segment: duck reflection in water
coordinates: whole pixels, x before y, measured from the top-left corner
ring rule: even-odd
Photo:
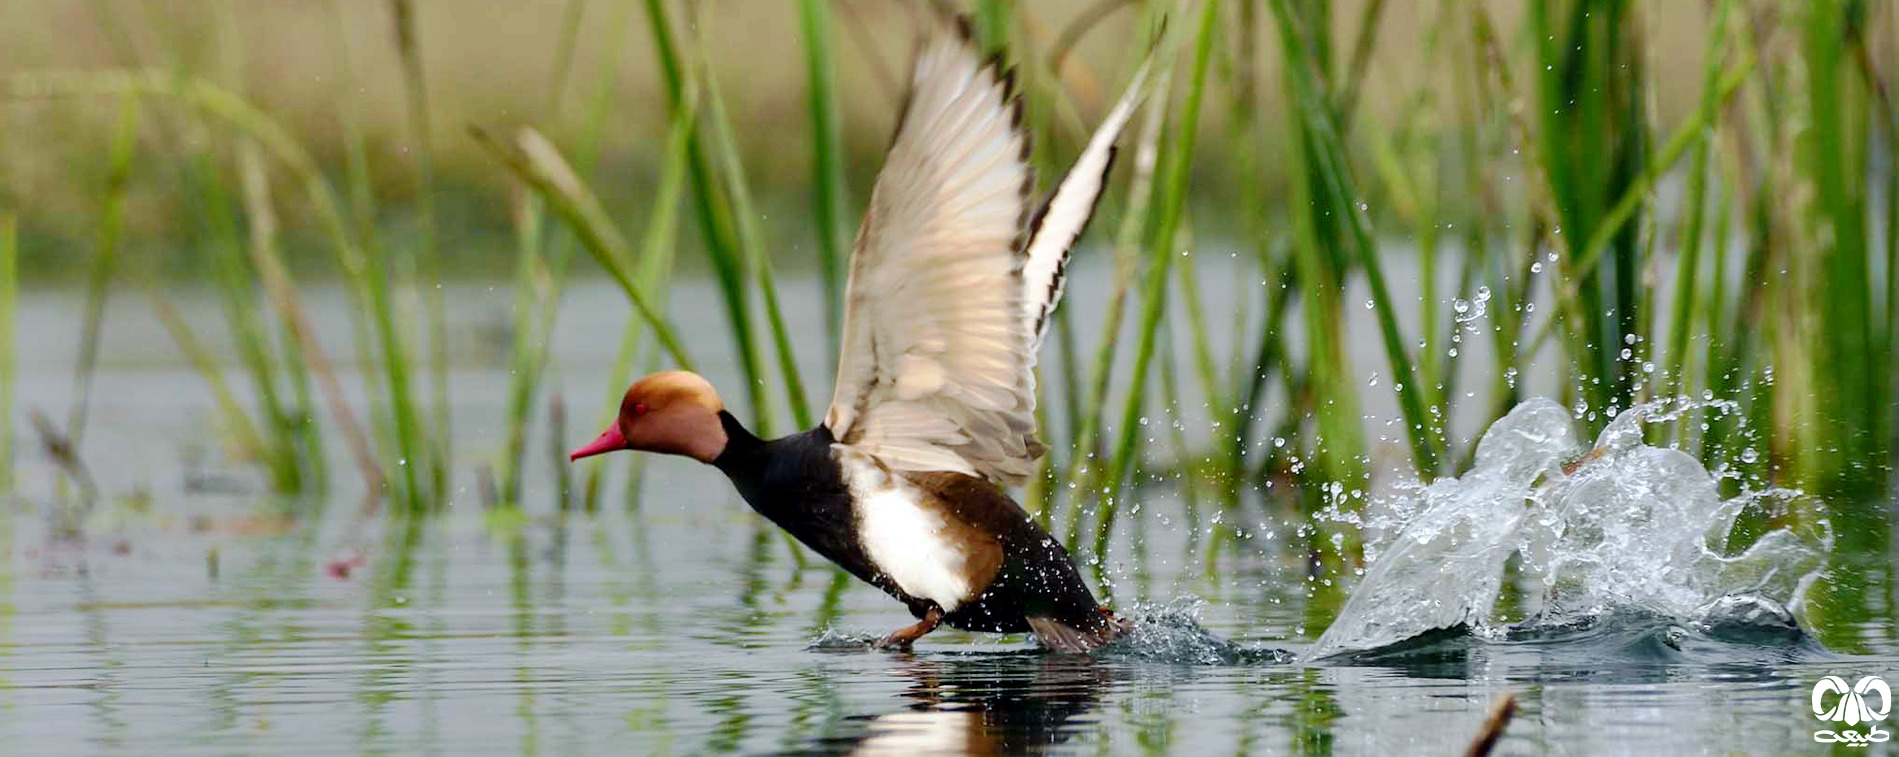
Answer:
[[[1088,657],[1024,652],[951,659],[903,659],[898,672],[912,681],[903,698],[911,703],[906,709],[852,720],[863,725],[862,732],[819,747],[818,752],[858,755],[889,755],[950,754],[991,755],[1037,753],[1089,730],[1102,696],[1114,682],[1115,670]]]

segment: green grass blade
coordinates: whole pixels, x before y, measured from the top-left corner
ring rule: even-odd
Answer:
[[[752,410],[754,432],[770,436],[772,417],[770,395],[763,373],[763,362],[752,324],[747,273],[729,198],[721,191],[705,147],[696,133],[688,144],[688,169],[692,184],[695,215],[721,291]],[[663,0],[645,0],[649,31],[654,39],[654,50],[668,94],[670,111],[676,113],[687,106],[693,68],[676,39]]]
[[[807,100],[812,135],[814,219],[818,241],[819,267],[823,295],[828,354],[838,354],[841,327],[844,263],[849,250],[842,140],[837,96],[833,87],[835,75],[830,56],[831,22],[828,0],[800,0],[800,20],[806,62]]]
[[[1718,124],[1710,123],[1695,142],[1690,162],[1686,208],[1687,217],[1678,264],[1670,335],[1666,350],[1669,367],[1664,378],[1666,384],[1660,395],[1667,398],[1687,391],[1686,379],[1689,369],[1688,338],[1697,308],[1697,284],[1701,277],[1700,258],[1706,217],[1708,166],[1712,140]],[[1701,110],[1713,113],[1719,80],[1721,60],[1725,52],[1727,18],[1731,2],[1722,0],[1717,3],[1709,37]],[[1725,240],[1715,239],[1715,245],[1724,244]]]
[[[719,155],[724,183],[723,187],[736,219],[737,239],[745,264],[756,277],[789,405],[797,428],[810,428],[815,424],[804,388],[793,345],[780,308],[770,255],[764,244],[736,140],[717,80],[704,58],[695,54],[696,67],[706,99],[711,130]],[[705,50],[705,24],[694,24],[701,34],[694,52]]]
[[[82,444],[91,388],[112,274],[115,270],[123,226],[124,200],[136,143],[139,106],[135,97],[128,93],[121,96],[120,116],[111,146],[106,186],[101,207],[101,218],[87,283],[80,349],[74,375],[75,397],[64,431],[74,450],[84,449]]]
[[[1103,466],[1095,462],[1100,452],[1100,434],[1108,389],[1111,382],[1127,298],[1138,271],[1143,228],[1150,219],[1162,130],[1169,112],[1174,68],[1174,42],[1170,38],[1156,43],[1155,66],[1153,89],[1146,99],[1140,140],[1132,152],[1133,171],[1128,192],[1129,198],[1115,242],[1113,281],[1100,327],[1100,334],[1088,374],[1087,397],[1083,406],[1091,409],[1083,415],[1067,471],[1061,476],[1066,491],[1078,492],[1085,476],[1098,476]],[[1083,497],[1072,496],[1066,532],[1071,542],[1082,538]],[[1150,27],[1159,29],[1162,15],[1150,14]]]
[[[401,62],[411,141],[414,145],[417,175],[416,206],[418,276],[425,310],[432,390],[431,418],[433,454],[427,455],[432,491],[445,492],[452,458],[452,421],[448,377],[448,343],[440,251],[437,244],[435,201],[435,166],[429,96],[420,48],[421,44],[413,0],[393,0],[398,54]],[[435,505],[442,505],[447,499],[437,496]]]
[[[199,375],[211,391],[225,430],[232,435],[241,456],[257,454],[265,450],[265,446],[253,422],[226,381],[214,355],[198,341],[191,327],[186,323],[167,299],[153,286],[148,286],[148,293],[154,313]]]
[[[1274,0],[1273,7],[1279,22],[1288,78],[1294,91],[1309,148],[1308,158],[1320,183],[1315,188],[1323,195],[1314,198],[1343,228],[1345,242],[1366,276],[1379,329],[1414,459],[1420,475],[1428,478],[1437,473],[1441,455],[1421,383],[1397,325],[1397,307],[1384,280],[1381,261],[1344,160],[1344,152],[1319,81],[1315,62],[1286,0]]]
[[[1130,370],[1128,392],[1121,416],[1117,441],[1102,479],[1103,500],[1094,543],[1097,565],[1104,565],[1119,505],[1114,498],[1138,453],[1139,421],[1165,304],[1177,237],[1184,212],[1199,116],[1204,97],[1219,14],[1217,0],[1204,0],[1197,26],[1190,83],[1179,120],[1175,124],[1163,174],[1157,185],[1161,195],[1150,250],[1144,300],[1133,364]]]
[[[279,315],[285,335],[283,352],[290,359],[286,363],[301,370],[305,366],[323,394],[335,426],[341,430],[373,502],[385,486],[386,478],[376,458],[374,445],[355,417],[344,395],[341,384],[316,338],[315,331],[275,243],[277,220],[270,201],[270,190],[263,159],[255,142],[247,139],[239,145],[237,156],[245,197],[245,206],[253,237],[249,247],[252,266]],[[313,415],[304,421],[305,434],[312,438],[304,444],[307,449],[322,451],[322,446]]]
[[[552,145],[536,131],[524,127],[513,145],[504,144],[477,127],[470,132],[489,153],[536,189],[579,236],[584,246],[622,289],[640,315],[655,332],[662,346],[680,368],[691,371],[694,365],[670,323],[648,300],[634,283],[625,265],[632,257],[628,245],[599,202]]]
[[[10,496],[14,488],[14,450],[13,417],[17,365],[15,347],[15,337],[18,303],[18,218],[12,211],[0,212],[0,500]]]

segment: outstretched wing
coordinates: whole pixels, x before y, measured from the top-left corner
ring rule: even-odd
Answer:
[[[1027,320],[1034,345],[1039,345],[1048,328],[1048,317],[1059,302],[1063,292],[1067,264],[1072,247],[1086,229],[1105,187],[1116,153],[1116,142],[1130,119],[1139,100],[1149,65],[1145,63],[1137,71],[1124,94],[1104,119],[1068,173],[1032,220],[1022,274],[1024,291],[1022,317]]]
[[[957,33],[932,34],[915,62],[908,102],[853,249],[837,385],[825,422],[838,442],[868,452],[893,469],[957,471],[1004,483],[1018,482],[1030,474],[1041,447],[1034,439],[1031,336],[1023,318],[1020,245],[1027,223],[1033,176],[1010,76],[980,57],[964,24]]]

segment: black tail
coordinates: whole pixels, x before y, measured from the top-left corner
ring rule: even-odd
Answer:
[[[1097,614],[1080,623],[1069,623],[1047,617],[1030,617],[1026,619],[1038,640],[1045,647],[1062,653],[1084,654],[1100,648],[1134,629],[1134,624],[1105,608],[1097,608]]]

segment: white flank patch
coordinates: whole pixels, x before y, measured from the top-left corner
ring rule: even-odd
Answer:
[[[936,602],[947,614],[974,594],[967,568],[968,556],[960,545],[949,539],[948,526],[942,515],[919,504],[923,493],[905,481],[891,476],[859,453],[839,449],[840,459],[858,517],[858,536],[873,564],[907,594]]]

